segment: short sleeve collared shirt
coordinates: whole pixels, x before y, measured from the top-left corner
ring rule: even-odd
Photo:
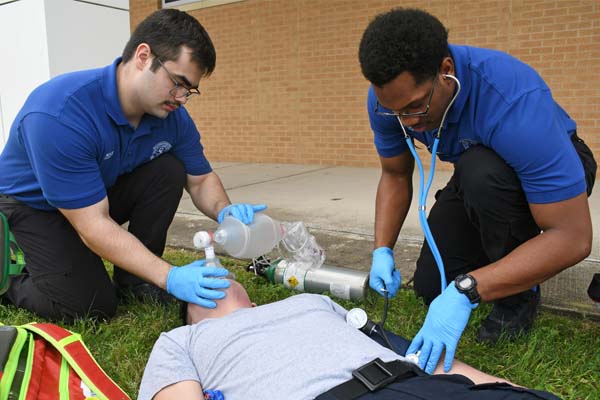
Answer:
[[[585,192],[586,186],[582,164],[569,138],[576,131],[576,124],[552,97],[551,91],[539,75],[529,66],[509,55],[499,51],[463,46],[450,45],[450,52],[455,64],[456,76],[461,83],[461,90],[455,102],[449,111],[442,132],[437,152],[439,159],[455,163],[463,152],[471,146],[482,145],[492,149],[514,169],[521,182],[529,203],[547,203],[561,201]],[[380,157],[394,157],[406,151],[407,147],[402,130],[396,118],[375,114],[374,110],[377,99],[371,86],[368,93],[367,105],[376,148]],[[436,130],[424,132],[410,132],[414,139],[424,144],[431,150]]]
[[[180,107],[163,119],[145,114],[135,130],[124,117],[117,93],[116,68],[121,61],[119,57],[114,63],[103,68],[65,74],[52,79],[33,91],[14,121],[6,147],[0,156],[0,193],[11,196],[37,209],[50,210],[57,208],[76,209],[94,204],[106,197],[107,189],[114,185],[119,176],[131,172],[137,167],[167,152],[174,154],[184,165],[187,173],[191,175],[201,175],[211,172],[211,167],[204,155],[199,133],[185,108]]]

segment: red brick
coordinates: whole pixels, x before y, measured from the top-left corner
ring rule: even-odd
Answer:
[[[557,100],[578,121],[578,132],[591,146],[596,155],[600,158],[600,82],[596,77],[596,67],[600,61],[600,6],[593,0],[530,0],[524,1],[486,0],[475,2],[468,0],[417,0],[400,2],[393,0],[247,0],[237,3],[190,11],[207,29],[217,49],[217,66],[213,76],[201,83],[203,94],[200,99],[190,102],[187,107],[202,133],[202,140],[209,158],[215,161],[306,163],[368,167],[379,167],[365,106],[368,84],[360,72],[357,57],[357,47],[364,28],[374,16],[398,5],[423,8],[437,16],[449,29],[451,42],[498,49],[516,56],[536,69],[547,82]],[[160,7],[160,0],[130,0],[130,22],[134,27],[145,17]],[[429,163],[429,153],[422,149],[419,153],[425,164]],[[438,168],[451,169],[448,163],[438,162]]]

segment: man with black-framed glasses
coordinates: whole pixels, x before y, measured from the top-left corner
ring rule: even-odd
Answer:
[[[66,74],[55,78],[37,88],[29,97],[12,126],[9,139],[0,157],[0,212],[6,215],[11,230],[24,253],[26,264],[23,275],[13,277],[6,296],[9,301],[49,319],[70,320],[84,316],[108,318],[115,314],[119,293],[130,293],[139,298],[168,302],[175,298],[207,307],[215,307],[215,300],[223,297],[229,282],[221,278],[229,273],[223,268],[206,268],[201,260],[178,268],[161,259],[167,234],[185,187],[198,210],[219,222],[229,214],[247,224],[253,221],[254,213],[266,209],[265,205],[231,204],[220,179],[213,171],[203,152],[199,133],[184,106],[190,97],[200,95],[198,83],[214,71],[216,56],[211,39],[199,22],[186,13],[173,9],[163,9],[152,14],[138,25],[120,57],[112,64],[103,68]],[[108,276],[102,258],[115,264],[113,280]],[[127,231],[120,226],[128,221]]]
[[[591,250],[592,230],[588,201],[595,180],[596,163],[590,150],[577,135],[576,124],[554,99],[548,86],[530,66],[502,52],[465,46],[449,45],[447,30],[438,19],[422,10],[398,8],[377,16],[366,29],[360,42],[359,58],[363,75],[372,83],[368,95],[368,112],[382,168],[376,199],[375,242],[370,278],[370,286],[381,294],[396,295],[402,278],[395,266],[393,250],[411,202],[414,159],[410,150],[414,141],[422,142],[441,159],[454,164],[454,172],[446,187],[439,191],[427,219],[440,256],[424,241],[414,277],[414,289],[430,306],[425,322],[408,349],[409,353],[420,351],[420,365],[430,372],[445,351],[445,370],[450,368],[458,342],[474,308],[482,301],[493,302],[492,311],[479,328],[478,339],[494,343],[504,333],[509,339],[531,329],[540,301],[539,284],[588,256]],[[447,286],[443,289],[437,264],[444,264]]]

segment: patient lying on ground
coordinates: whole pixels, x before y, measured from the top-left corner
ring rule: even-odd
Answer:
[[[139,399],[202,399],[202,388],[222,390],[226,400],[249,399],[311,399],[352,378],[352,371],[376,358],[389,362],[403,357],[382,346],[345,322],[346,310],[325,296],[310,294],[299,294],[286,299],[257,307],[250,300],[244,288],[233,280],[225,298],[218,301],[215,310],[189,305],[187,315],[189,324],[162,334],[154,346],[140,386]],[[506,381],[486,374],[456,360],[450,374],[460,374],[464,385]],[[443,373],[443,369],[439,366],[435,373]],[[428,379],[432,376],[422,376],[418,379]],[[557,397],[540,397],[552,399]]]

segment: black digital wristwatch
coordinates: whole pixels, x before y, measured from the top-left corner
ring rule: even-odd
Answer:
[[[466,295],[470,302],[470,303],[475,304],[480,303],[481,299],[477,289],[477,283],[476,279],[472,276],[468,274],[462,274],[458,276],[454,279],[456,289],[461,293]]]

